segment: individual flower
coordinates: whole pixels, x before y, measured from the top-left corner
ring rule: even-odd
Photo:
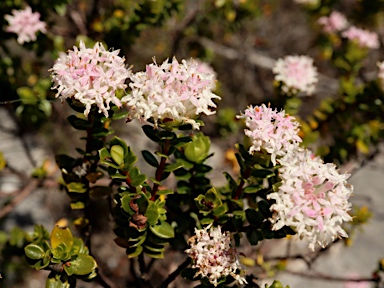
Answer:
[[[291,94],[291,93],[295,94],[299,92],[305,92],[309,95],[312,94],[318,81],[318,75],[316,67],[313,64],[313,59],[307,56],[287,56],[277,60],[273,69],[273,73],[275,74],[275,80],[282,83],[282,89],[284,93]]]
[[[294,117],[285,114],[284,110],[278,112],[269,107],[264,104],[260,106],[250,107],[243,112],[245,113],[236,117],[239,118],[244,118],[247,129],[244,130],[245,135],[251,139],[252,145],[249,150],[251,154],[255,151],[260,151],[263,149],[271,154],[271,160],[274,165],[276,165],[276,157],[281,157],[290,151],[297,148],[302,140],[298,135],[299,129],[299,122],[296,121]]]
[[[9,25],[6,29],[7,33],[8,32],[16,33],[18,36],[17,40],[19,44],[24,44],[25,42],[36,41],[36,32],[46,33],[46,23],[40,20],[40,13],[36,12],[33,13],[31,7],[27,6],[24,10],[12,10],[12,15],[5,15],[4,18],[8,21]]]
[[[273,223],[272,230],[278,230],[284,226],[290,226],[295,230],[300,238],[305,238],[309,240],[309,248],[314,251],[316,243],[324,247],[331,241],[338,237],[348,237],[347,233],[342,229],[341,223],[353,220],[347,212],[351,209],[351,205],[348,200],[353,190],[352,186],[347,184],[348,174],[340,174],[335,165],[330,163],[325,163],[319,158],[314,156],[311,151],[298,148],[285,155],[280,161],[279,176],[281,179],[281,184],[274,193],[269,194],[267,198],[277,201],[269,209],[274,213],[270,221]]]
[[[192,267],[198,269],[194,277],[200,276],[207,279],[216,287],[219,279],[228,276],[232,276],[240,285],[248,283],[240,274],[241,268],[238,259],[238,252],[230,246],[231,238],[229,232],[222,232],[220,226],[216,228],[209,225],[203,229],[195,229],[195,236],[192,236],[188,241],[191,248],[185,251],[191,257],[193,262]]]
[[[352,41],[355,41],[360,47],[365,48],[375,49],[379,48],[379,40],[377,32],[373,32],[355,27],[356,26],[352,26],[345,30],[342,34],[343,37]]]
[[[343,30],[348,27],[348,22],[345,16],[339,12],[337,11],[333,11],[328,17],[326,16],[320,17],[317,22],[322,26],[324,32],[329,33],[334,33],[339,32]]]
[[[131,73],[124,65],[125,59],[118,56],[119,50],[111,51],[106,51],[103,45],[98,41],[93,48],[86,48],[84,42],[81,40],[79,48],[75,47],[66,54],[62,54],[50,71],[52,71],[52,80],[54,84],[52,89],[57,89],[56,97],[59,97],[63,101],[68,98],[73,98],[85,105],[84,115],[88,115],[93,104],[97,105],[99,109],[99,113],[103,113],[107,117],[111,102],[120,107],[122,102],[115,96],[117,89],[124,89],[128,86],[124,83]]]
[[[217,107],[212,99],[221,99],[211,91],[215,88],[215,74],[209,73],[199,72],[199,64],[195,61],[190,61],[182,60],[181,64],[175,58],[170,62],[167,60],[160,65],[155,62],[146,66],[146,71],[137,72],[130,77],[131,81],[130,86],[133,91],[122,99],[130,109],[130,117],[146,120],[152,118],[156,125],[160,122],[167,122],[172,121],[191,124],[194,129],[199,129],[199,123],[194,120],[202,113],[209,115],[216,113],[210,109]]]

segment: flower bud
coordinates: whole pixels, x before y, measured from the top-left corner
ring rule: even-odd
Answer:
[[[210,138],[202,133],[198,133],[192,138],[192,142],[188,143],[185,148],[185,155],[188,160],[196,163],[200,163],[204,161],[208,155],[210,147],[211,141],[210,143]]]

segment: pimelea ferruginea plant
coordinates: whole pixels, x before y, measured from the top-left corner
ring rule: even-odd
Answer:
[[[240,239],[244,234],[252,246],[261,241],[295,234],[308,240],[310,249],[315,250],[318,243],[322,248],[337,237],[349,237],[340,225],[351,220],[348,200],[353,188],[345,183],[348,175],[339,174],[333,164],[326,164],[300,147],[299,124],[294,117],[265,105],[250,106],[237,117],[246,125],[244,144],[237,144],[236,158],[240,167],[238,180],[226,173],[227,185],[214,188],[207,174],[213,169],[205,162],[209,159],[210,139],[201,132],[193,132],[205,124],[198,118],[201,114],[212,115],[220,97],[214,94],[215,76],[210,70],[203,70],[194,59],[188,61],[166,60],[160,65],[153,63],[146,66],[145,72],[132,73],[124,65],[124,59],[118,56],[118,50],[109,53],[99,42],[92,48],[86,48],[84,43],[80,41],[80,48],[75,47],[60,58],[51,70],[57,97],[68,100],[71,108],[85,116],[73,115],[68,118],[73,128],[86,131],[85,149],[76,149],[81,155],[77,159],[61,154],[56,158],[63,175],[65,189],[72,200],[70,208],[84,212],[77,222],[85,244],[89,244],[89,202],[92,197],[109,196],[114,198],[113,213],[117,246],[125,247],[128,258],[139,258],[142,267],[146,266],[144,254],[154,259],[166,257],[168,245],[175,249],[181,246],[188,257],[172,275],[182,273],[186,279],[200,280],[202,287],[223,287],[247,284],[247,273],[240,263],[238,249]],[[122,138],[106,138],[111,132],[107,121],[113,121],[118,107],[127,107],[128,126],[135,118],[143,122],[143,135],[158,146],[156,153],[146,150],[142,151],[143,160],[155,168],[154,175],[145,175],[137,164],[138,157]],[[63,268],[75,262],[66,251],[73,238],[68,238],[59,252],[53,250]],[[91,268],[73,272],[87,274],[88,280],[95,277],[95,265],[93,257],[82,255]],[[36,256],[35,269],[52,269],[48,258]],[[29,247],[27,256],[33,260],[35,249],[43,251],[53,248],[37,243]],[[79,277],[68,268],[63,270],[63,279],[69,283]],[[105,187],[93,184],[104,174],[109,176],[110,184]],[[119,99],[115,91],[127,88],[126,79],[130,80],[130,91]],[[166,186],[166,180],[173,173],[174,185]],[[60,276],[60,271],[54,270],[49,282]],[[306,74],[311,80],[307,85],[312,85],[316,76]],[[172,281],[167,278],[164,283]]]
[[[257,286],[255,277],[245,264],[269,271],[269,266],[262,263],[263,254],[257,257],[242,246],[293,235],[308,242],[308,255],[314,255],[333,242],[348,236],[362,217],[354,217],[349,200],[354,188],[347,183],[349,175],[341,173],[332,162],[333,158],[344,160],[357,151],[367,153],[381,129],[382,75],[367,84],[360,70],[369,49],[377,49],[378,40],[374,33],[349,25],[358,22],[330,9],[321,9],[326,1],[294,1],[311,13],[324,43],[328,46],[323,55],[315,55],[317,49],[309,49],[311,56],[285,56],[275,62],[275,93],[268,105],[258,103],[230,115],[231,124],[244,128],[243,142],[237,143],[231,151],[233,170],[224,173],[224,184],[216,185],[212,175],[210,137],[204,134],[204,118],[211,122],[221,97],[216,74],[210,67],[196,59],[177,59],[171,55],[165,61],[149,63],[143,70],[134,73],[126,66],[123,53],[138,31],[155,18],[144,16],[171,12],[170,1],[144,1],[136,5],[126,14],[112,6],[113,16],[108,20],[107,6],[99,15],[81,18],[81,12],[68,15],[77,21],[74,28],[101,39],[105,38],[106,44],[123,50],[114,50],[99,42],[89,45],[90,40],[80,43],[61,55],[50,70],[56,97],[68,104],[73,113],[67,120],[73,128],[84,133],[83,144],[76,148],[77,156],[57,155],[56,161],[62,173],[60,183],[70,197],[74,228],[81,239],[73,236],[62,220],[49,233],[40,225],[24,238],[23,248],[31,268],[49,270],[47,287],[75,287],[77,280],[94,281],[104,287],[112,286],[103,280],[101,257],[91,244],[94,219],[112,219],[115,244],[123,247],[132,267],[129,273],[136,276],[134,285],[141,287],[167,287],[178,275],[199,283],[199,287]],[[42,53],[41,47],[55,47],[51,55],[56,55],[62,42],[52,34],[59,32],[63,39],[74,41],[55,22],[52,11],[38,10],[46,5],[37,1],[26,12],[39,11],[48,24],[40,21],[37,13],[32,13],[36,28],[29,27],[22,36],[22,25],[16,23],[19,44],[36,41],[22,47],[9,40],[18,50]],[[330,59],[340,76],[340,89],[332,89],[333,101],[325,102],[307,119],[296,118],[301,102],[309,101],[323,93],[324,85],[317,85],[319,74],[324,72],[323,59]],[[37,80],[33,74],[28,76],[28,87],[16,87],[22,102],[16,113],[35,105],[40,109],[47,109],[43,86],[49,90],[49,78]],[[170,275],[163,276],[162,283],[148,277],[153,263],[151,259],[169,258],[176,249],[184,260]],[[125,134],[121,138],[110,129],[117,119],[126,118],[127,124],[118,123],[120,129],[130,130],[133,121],[140,120],[142,135],[154,149],[140,147]],[[220,1],[213,5],[235,23],[246,11],[249,0],[224,6]],[[335,140],[327,149],[315,145],[316,154],[305,148],[313,131],[316,136],[330,128]],[[10,76],[11,87],[19,74],[11,74],[18,64],[10,65],[11,56],[1,60],[0,69]],[[110,215],[94,209],[94,203],[106,199]],[[212,50],[219,49],[238,60],[237,52],[212,44]],[[42,167],[32,174],[41,181],[48,174]],[[55,12],[65,13],[61,4],[66,0],[55,0]],[[8,14],[20,3],[4,1]],[[20,64],[20,68],[30,72],[37,67]],[[211,50],[204,57],[216,60]],[[270,287],[283,287],[276,280]],[[34,38],[39,31],[48,36]],[[6,39],[12,39],[12,33],[4,33]],[[329,156],[324,162],[317,154]],[[0,156],[0,169],[6,164]],[[207,39],[192,38],[207,44]],[[351,107],[353,116],[345,116]],[[93,23],[81,23],[89,18]],[[362,125],[361,119],[371,120]],[[193,28],[186,34],[195,33]]]

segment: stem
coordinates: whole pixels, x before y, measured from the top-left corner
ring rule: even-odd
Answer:
[[[156,170],[155,175],[155,177],[156,181],[160,182],[162,178],[167,159],[166,157],[161,157],[160,163]],[[169,151],[170,147],[170,140],[167,139],[162,146],[161,153],[167,155]],[[151,200],[154,200],[157,192],[160,185],[158,183],[154,183],[152,190],[151,196]]]
[[[239,185],[236,190],[235,195],[233,199],[238,200],[242,195],[243,187],[245,183],[245,179],[246,179],[250,176],[251,170],[252,169],[248,168],[247,169],[242,177],[241,181]]]
[[[190,263],[190,259],[189,257],[181,264],[180,264],[178,268],[167,277],[159,287],[160,288],[164,288],[168,287],[169,284],[172,283],[184,268],[188,267],[188,266]]]

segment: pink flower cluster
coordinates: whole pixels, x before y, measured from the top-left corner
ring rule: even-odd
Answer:
[[[241,269],[238,259],[238,253],[235,249],[230,247],[231,236],[228,232],[222,232],[220,226],[216,228],[210,225],[205,228],[200,230],[195,228],[195,236],[192,236],[188,241],[191,248],[184,251],[189,254],[193,261],[192,268],[197,268],[198,270],[195,275],[195,277],[201,275],[201,277],[206,278],[216,287],[219,279],[230,275],[241,285],[248,282],[242,277],[238,273]]]
[[[296,149],[287,154],[279,160],[281,166],[279,169],[279,176],[282,181],[276,192],[269,194],[266,198],[273,199],[277,202],[270,207],[273,215],[270,220],[273,224],[272,230],[277,230],[281,228],[285,225],[294,228],[300,238],[307,238],[309,241],[309,248],[314,251],[316,243],[323,247],[333,240],[337,237],[348,237],[347,233],[340,227],[343,222],[351,221],[352,217],[347,213],[351,209],[351,205],[348,200],[354,188],[347,184],[348,174],[340,174],[334,164],[325,164],[320,158],[316,157],[308,150],[300,149]]]
[[[160,66],[154,61],[154,63],[146,66],[146,71],[133,74],[130,78],[132,82],[129,84],[133,92],[122,99],[130,109],[130,117],[147,120],[152,118],[156,125],[161,120],[168,119],[172,121],[191,124],[194,129],[199,129],[199,123],[194,120],[202,113],[209,115],[216,113],[210,109],[217,107],[213,100],[221,98],[212,92],[216,85],[214,79],[216,75],[209,73],[199,72],[199,65],[195,60],[187,61],[183,60],[180,64],[174,57],[171,63],[166,59]]]
[[[356,41],[356,42],[360,47],[365,48],[376,49],[380,46],[378,37],[377,33],[368,31],[369,30],[362,29],[352,26],[345,30],[342,34],[343,37],[352,41]]]
[[[59,58],[50,71],[52,71],[52,79],[54,83],[53,89],[58,89],[56,96],[64,100],[68,98],[74,98],[86,106],[84,113],[87,117],[92,105],[96,104],[101,112],[107,117],[111,102],[120,107],[122,105],[119,99],[115,96],[117,90],[126,88],[125,80],[132,74],[125,66],[125,59],[118,56],[119,50],[111,51],[106,51],[103,45],[99,42],[95,44],[93,48],[86,48],[84,43],[80,41],[80,48],[75,47],[66,54],[64,54]]]
[[[339,12],[335,11],[333,11],[328,17],[326,16],[321,17],[318,19],[318,23],[323,27],[323,31],[327,33],[335,33],[339,32],[343,30],[348,27],[348,22],[345,16]]]
[[[309,95],[312,94],[318,81],[318,75],[316,67],[313,64],[313,59],[307,56],[286,56],[285,58],[281,58],[277,60],[273,69],[273,73],[275,74],[275,80],[282,83],[282,89],[284,93],[291,94],[295,94],[299,92],[305,92]]]
[[[379,48],[379,41],[378,34],[370,31],[353,26],[349,26],[349,24],[345,16],[339,12],[334,11],[328,16],[319,17],[318,22],[322,27],[324,32],[329,33],[340,33],[343,38],[356,42],[360,47],[365,48],[375,49]]]
[[[16,33],[18,36],[17,40],[19,44],[24,44],[25,42],[36,41],[36,32],[46,33],[46,23],[40,20],[40,13],[37,12],[33,13],[31,7],[27,6],[24,10],[12,10],[12,15],[4,15],[5,19],[8,21],[9,25],[6,29],[7,33],[8,32]]]
[[[299,124],[294,117],[285,114],[285,110],[278,112],[263,104],[260,106],[252,107],[251,105],[244,113],[236,118],[243,118],[248,129],[244,131],[246,136],[250,137],[252,144],[249,150],[250,153],[263,150],[271,154],[271,160],[274,165],[276,165],[276,157],[282,157],[290,151],[297,148],[302,140],[298,135],[299,129]]]

